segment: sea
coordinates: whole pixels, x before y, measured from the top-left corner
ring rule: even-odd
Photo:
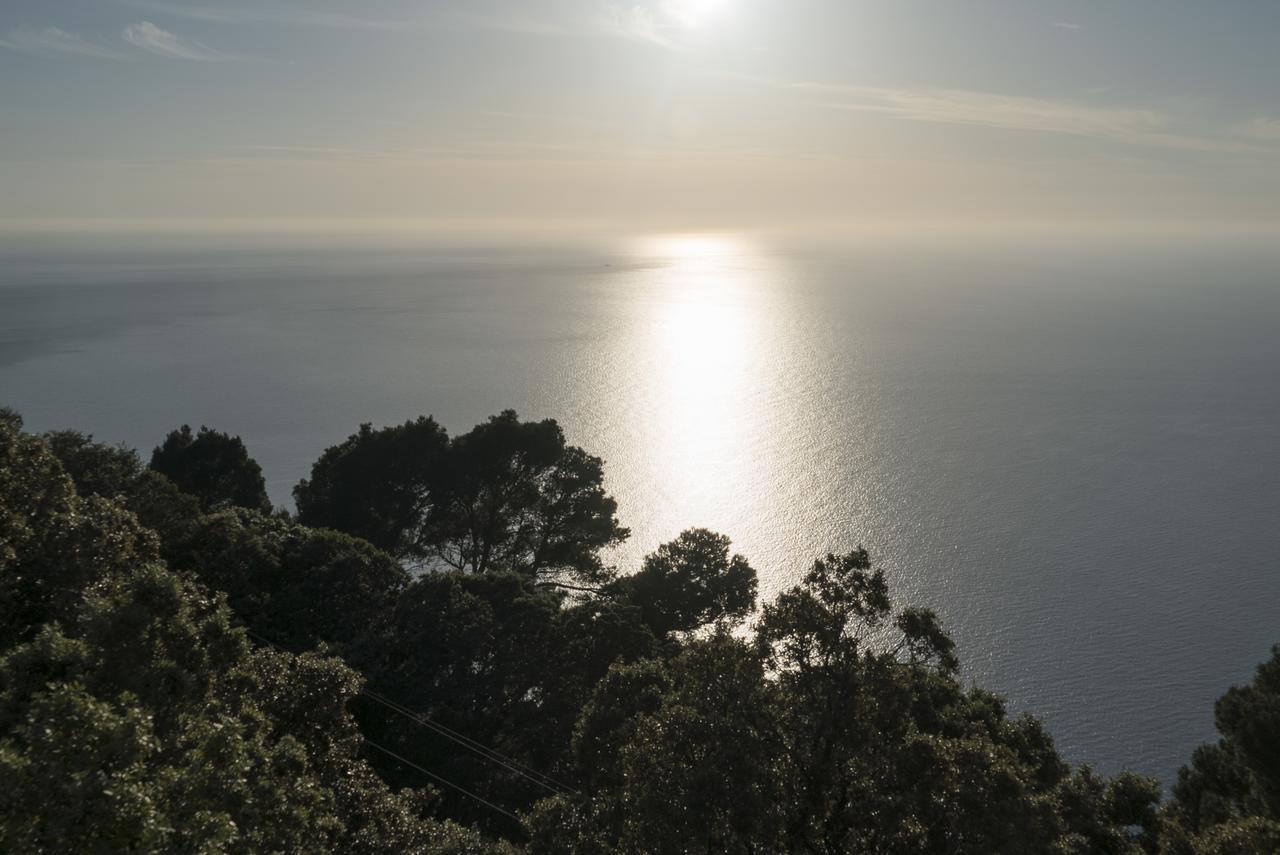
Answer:
[[[1004,694],[1013,712],[1039,715],[1067,759],[1111,772],[1128,767],[1170,783],[1195,746],[1214,739],[1213,701],[1229,687],[1246,681],[1280,638],[1280,248],[1275,240],[1206,235],[839,235],[819,241],[730,233],[611,237],[236,235],[13,235],[0,239],[0,403],[19,410],[31,431],[73,427],[148,454],[168,431],[184,423],[238,433],[264,469],[272,499],[283,507],[320,452],[369,422],[379,427],[429,413],[456,434],[509,407],[528,419],[556,418],[570,441],[605,459],[606,484],[632,537],[608,559],[627,573],[653,548],[695,525],[723,532],[759,572],[763,600],[794,584],[818,556],[865,545],[890,578],[896,603],[934,608],[959,645],[963,680]]]

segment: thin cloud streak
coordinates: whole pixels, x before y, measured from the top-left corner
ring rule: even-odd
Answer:
[[[126,41],[136,47],[165,57],[200,62],[221,62],[238,60],[243,58],[207,47],[198,42],[185,39],[163,29],[148,21],[143,21],[125,28],[122,35]]]
[[[129,0],[128,5],[160,14],[200,21],[229,24],[276,24],[341,29],[395,30],[412,22],[407,19],[381,18],[320,11],[293,4],[273,5],[266,2],[250,7],[233,8],[221,6],[179,4],[160,0]]]
[[[540,36],[582,36],[603,35],[672,50],[680,49],[696,23],[663,0],[554,0],[532,12],[525,3],[479,2],[426,6],[411,16],[380,16],[323,11],[293,3],[274,3],[266,0],[256,5],[235,7],[177,3],[166,0],[124,0],[129,6],[157,14],[226,25],[273,25],[358,30],[402,32],[409,28],[429,26],[464,27]]]
[[[93,43],[76,34],[50,26],[38,29],[23,27],[10,31],[4,39],[0,39],[0,46],[11,49],[29,53],[74,55],[93,58],[118,60],[128,58],[124,53]]]
[[[1237,132],[1243,136],[1259,140],[1280,142],[1280,118],[1260,116],[1236,128]]]
[[[655,45],[670,50],[678,48],[681,29],[668,20],[664,20],[651,9],[641,4],[608,4],[601,9],[599,20],[600,26],[607,34],[633,41]]]
[[[821,97],[826,105],[835,109],[881,113],[905,120],[1076,136],[1130,145],[1225,154],[1276,154],[1275,148],[1240,139],[1180,132],[1169,116],[1153,110],[1093,107],[1052,100],[973,91],[929,88],[907,89],[803,83],[793,83],[784,86]]]

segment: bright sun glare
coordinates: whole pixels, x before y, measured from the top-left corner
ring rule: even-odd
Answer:
[[[696,28],[706,23],[713,15],[727,4],[729,0],[664,0],[661,7],[666,14],[682,26],[689,28]]]
[[[745,401],[750,392],[753,341],[758,341],[758,295],[751,274],[741,268],[745,249],[729,239],[711,235],[663,236],[648,242],[644,254],[662,263],[659,281],[663,284],[650,319],[652,355],[649,372],[662,405],[655,408],[661,415],[654,434],[661,438],[649,452],[670,483],[677,485],[683,502],[691,498],[705,508],[728,500],[720,491],[739,489],[749,476],[730,462],[750,458],[743,447],[742,418],[750,408]]]

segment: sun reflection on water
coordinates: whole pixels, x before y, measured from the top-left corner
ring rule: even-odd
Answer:
[[[646,446],[640,465],[649,470],[645,480],[659,487],[660,496],[640,513],[648,517],[642,527],[667,539],[690,525],[706,526],[732,535],[760,517],[761,480],[767,476],[771,464],[765,451],[770,421],[762,375],[769,361],[769,306],[772,296],[762,272],[762,261],[749,245],[735,239],[705,236],[684,236],[649,240],[636,249],[639,261],[649,267],[649,308],[638,329],[645,407],[641,442]]]

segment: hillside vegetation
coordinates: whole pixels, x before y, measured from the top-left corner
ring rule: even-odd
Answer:
[[[271,510],[260,469],[237,436],[183,427],[166,437],[149,460],[71,430],[34,436],[7,410],[0,419],[0,781],[0,852],[834,853],[1248,853],[1280,850],[1280,652],[1217,704],[1219,742],[1197,749],[1165,800],[1156,781],[1128,772],[1109,778],[1065,762],[1036,718],[1010,716],[1001,697],[961,684],[959,654],[933,612],[895,602],[889,581],[864,550],[826,556],[798,575],[798,584],[760,605],[754,568],[718,533],[691,528],[632,568],[609,568],[600,556],[627,536],[603,487],[602,461],[566,443],[555,421],[524,422],[508,411],[454,438],[428,417],[380,430],[367,425],[323,454],[295,491],[297,514]]]

